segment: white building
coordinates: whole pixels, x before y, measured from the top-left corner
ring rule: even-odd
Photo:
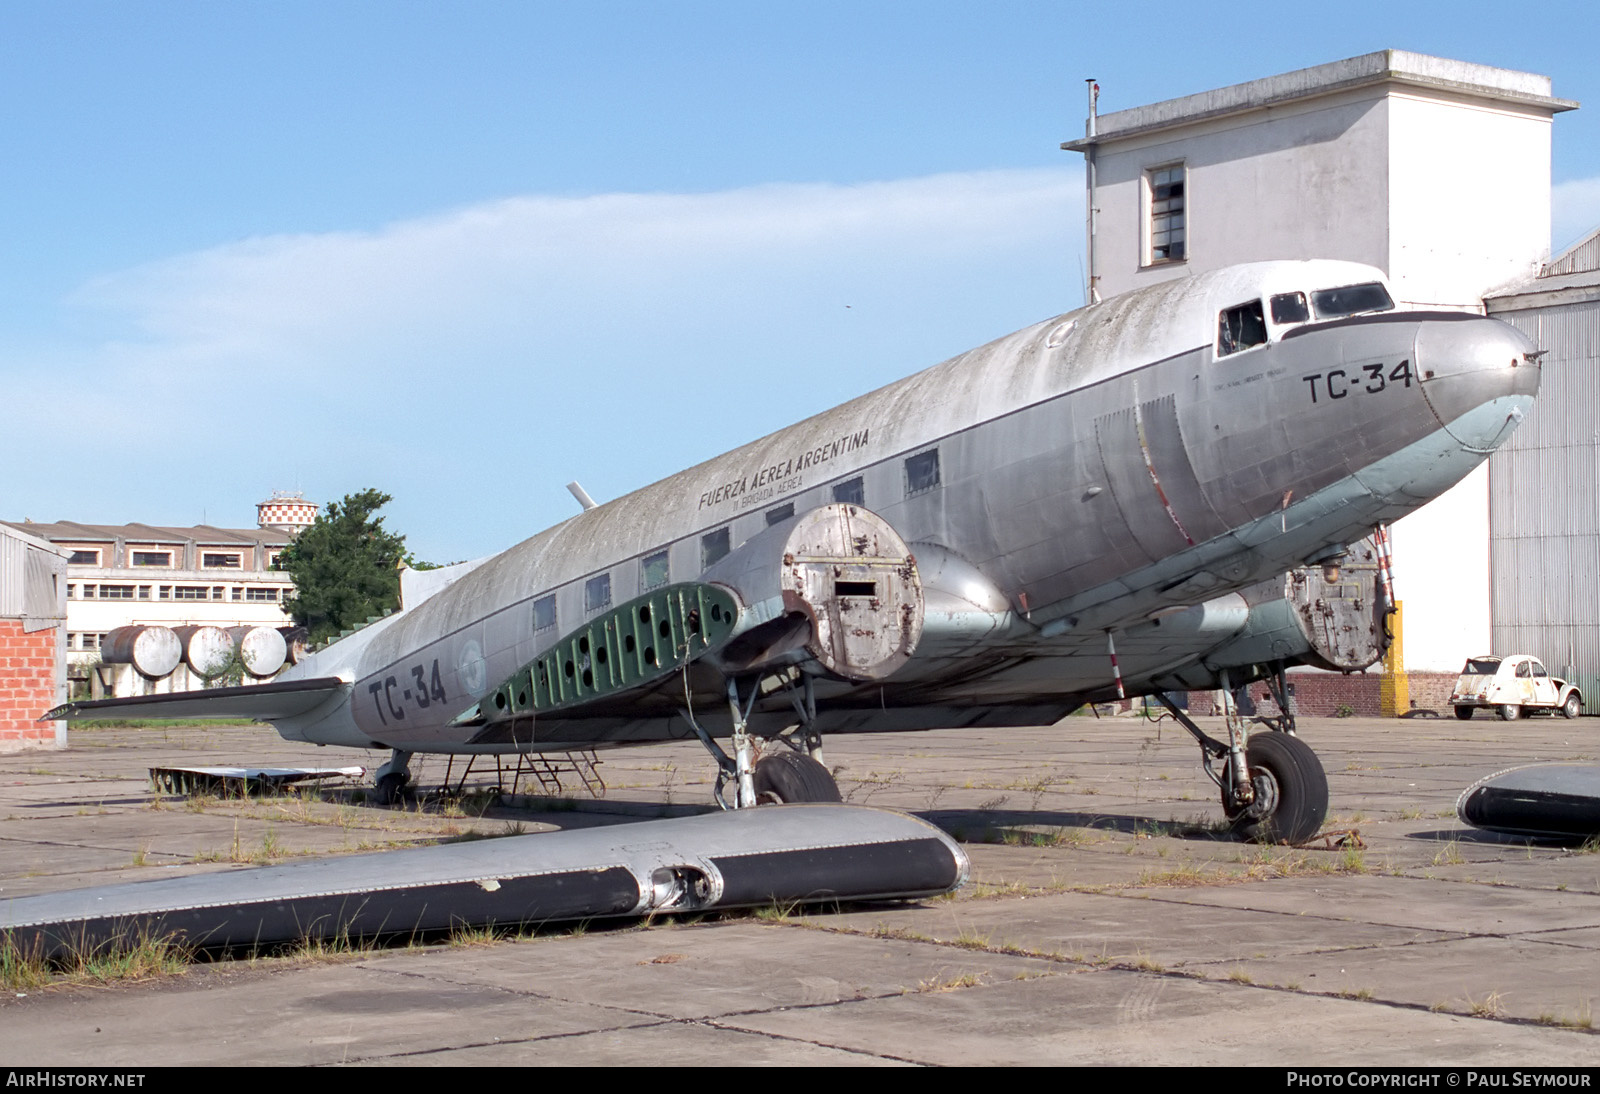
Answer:
[[[1266,259],[1337,258],[1364,262],[1384,270],[1404,304],[1482,312],[1485,294],[1533,277],[1549,254],[1551,125],[1553,116],[1578,104],[1551,96],[1551,81],[1544,76],[1389,50],[1094,118],[1085,137],[1062,146],[1085,154],[1089,169],[1092,282],[1101,296],[1226,265]],[[1405,659],[1407,669],[1454,673],[1464,656],[1490,649],[1488,472],[1486,468],[1393,529],[1397,587],[1405,606]]]
[[[89,666],[99,661],[101,644],[108,633],[122,626],[288,627],[293,623],[281,606],[294,589],[289,574],[271,568],[292,536],[275,528],[225,529],[206,526],[174,528],[134,524],[110,526],[64,523],[9,522],[7,526],[68,551],[65,579],[66,645],[70,676],[85,680]]]

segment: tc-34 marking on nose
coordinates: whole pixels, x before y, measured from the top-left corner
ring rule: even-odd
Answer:
[[[1409,388],[1414,380],[1408,359],[1401,361],[1386,373],[1387,366],[1381,362],[1369,364],[1352,369],[1335,369],[1325,373],[1309,374],[1301,378],[1309,386],[1312,404],[1319,402],[1319,384],[1328,399],[1342,399],[1355,392],[1379,393],[1389,388],[1390,383]]]

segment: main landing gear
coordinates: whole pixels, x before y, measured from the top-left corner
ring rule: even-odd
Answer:
[[[1229,741],[1225,743],[1206,734],[1162,691],[1154,696],[1201,745],[1204,771],[1220,788],[1224,812],[1241,838],[1265,842],[1297,844],[1312,838],[1320,828],[1328,810],[1328,789],[1325,772],[1314,751],[1294,734],[1294,718],[1288,711],[1280,672],[1271,683],[1283,715],[1271,721],[1271,729],[1246,736],[1232,701],[1225,670],[1221,679]]]
[[[820,734],[815,729],[815,700],[810,676],[803,676],[801,687],[789,689],[801,723],[773,739],[787,747],[757,760],[756,738],[748,729],[749,716],[760,693],[760,679],[749,681],[749,698],[741,697],[739,682],[731,677],[726,685],[733,726],[731,757],[686,709],[681,713],[718,765],[718,777],[713,796],[723,809],[746,808],[762,804],[788,804],[806,802],[841,802],[836,782],[823,762]],[[734,791],[731,803],[724,791],[731,785]]]

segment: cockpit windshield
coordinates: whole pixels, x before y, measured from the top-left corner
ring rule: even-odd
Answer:
[[[1309,320],[1310,314],[1304,293],[1299,292],[1280,293],[1271,297],[1271,313],[1273,322],[1282,325],[1305,322]]]
[[[1365,312],[1393,310],[1395,304],[1382,283],[1375,282],[1311,292],[1312,302],[1317,318],[1321,320],[1333,319]]]

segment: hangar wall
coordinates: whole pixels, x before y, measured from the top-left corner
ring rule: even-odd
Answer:
[[[1540,657],[1552,673],[1577,683],[1590,713],[1600,710],[1600,438],[1595,431],[1595,413],[1600,404],[1600,232],[1595,232],[1555,259],[1535,278],[1486,300],[1489,314],[1519,327],[1543,349],[1541,393],[1527,419],[1490,461],[1490,552],[1494,653],[1530,652]]]

